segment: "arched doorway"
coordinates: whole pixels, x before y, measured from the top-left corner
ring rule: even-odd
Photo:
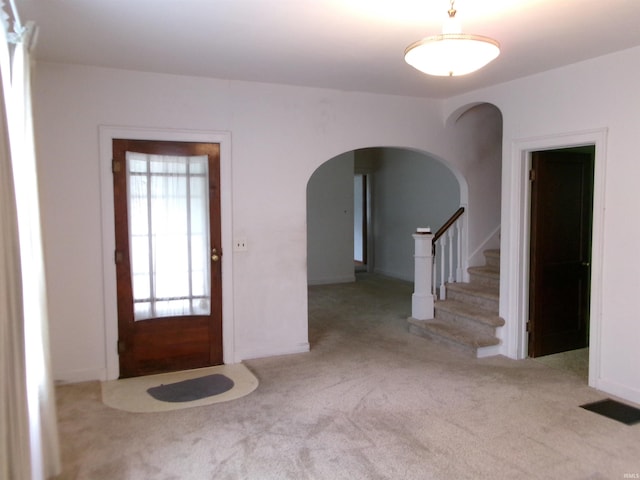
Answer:
[[[406,302],[401,299],[396,317],[406,319],[408,312],[403,310],[403,301],[410,310],[414,262],[414,248],[412,234],[418,226],[430,225],[436,230],[461,206],[461,198],[466,197],[466,186],[443,162],[428,154],[407,149],[387,147],[375,147],[346,152],[325,162],[312,175],[307,186],[307,267],[310,290],[309,315],[309,339],[311,346],[330,329],[336,317],[350,314],[338,310],[346,304],[336,299],[335,289],[328,299],[330,314],[325,308],[320,316],[318,303],[313,296],[318,287],[339,284],[354,295],[361,295],[352,285],[376,281],[382,277],[392,282],[384,287],[385,293],[392,289],[405,296]],[[367,230],[368,234],[367,270],[359,272],[355,257],[357,233],[356,224],[363,221],[357,213],[358,198],[363,192],[357,188],[356,178],[367,177]],[[350,305],[351,313],[360,314],[359,307]],[[338,328],[343,328],[351,319],[345,319]],[[363,297],[363,309],[371,306]],[[324,320],[329,323],[321,326],[313,324]]]
[[[368,271],[407,281],[413,281],[413,242],[411,235],[417,226],[432,226],[437,229],[461,204],[461,194],[464,190],[455,174],[439,160],[425,153],[407,149],[391,147],[374,147],[347,152],[325,162],[312,174],[307,187],[307,263],[309,284],[341,283],[354,281],[354,223],[361,221],[356,214],[355,176],[365,174],[368,179],[369,240],[368,245]]]
[[[307,277],[310,290],[317,285],[355,282],[354,255],[355,222],[363,220],[355,214],[354,174],[366,174],[370,217],[367,227],[368,236],[367,272],[410,283],[414,277],[414,244],[412,236],[418,226],[428,226],[437,231],[461,205],[465,208],[465,227],[461,236],[462,281],[470,281],[465,267],[483,265],[485,249],[499,249],[501,210],[502,131],[502,114],[494,105],[483,103],[468,105],[454,112],[446,121],[447,143],[446,160],[423,150],[392,147],[372,147],[349,151],[328,160],[319,166],[310,177],[307,186]],[[434,174],[439,169],[445,176]],[[498,344],[493,354],[501,351]],[[311,328],[312,318],[310,307],[309,314]]]

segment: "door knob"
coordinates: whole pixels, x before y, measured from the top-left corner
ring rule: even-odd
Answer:
[[[220,256],[218,255],[217,250],[218,249],[214,248],[212,250],[212,255],[211,257],[212,261],[217,262],[220,260]]]
[[[590,267],[590,262],[587,262],[585,261],[580,264],[584,267]]]

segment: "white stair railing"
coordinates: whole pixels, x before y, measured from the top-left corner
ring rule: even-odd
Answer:
[[[413,237],[415,241],[415,253],[414,292],[412,298],[412,318],[418,320],[428,320],[434,318],[434,298],[446,299],[446,283],[461,282],[463,278],[462,247],[462,242],[464,230],[464,207],[460,207],[444,225],[434,235],[429,228],[418,228]],[[438,269],[437,255],[440,259],[440,269]],[[441,285],[437,289],[438,279]]]
[[[440,229],[436,233],[433,238],[434,265],[437,267],[433,269],[432,295],[442,300],[446,299],[446,283],[462,282],[463,276],[462,242],[465,224],[464,207],[460,207]]]

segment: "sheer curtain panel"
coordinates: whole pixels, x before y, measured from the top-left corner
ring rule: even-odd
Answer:
[[[173,156],[126,152],[130,248],[135,321],[161,317],[192,315],[209,315],[210,311],[209,213],[208,156]]]
[[[34,25],[22,26],[12,1],[13,29],[11,33],[2,2],[2,23],[4,36],[0,42],[0,70],[4,103],[3,119],[7,127],[9,159],[13,177],[2,177],[3,198],[11,189],[10,185],[5,191],[5,185],[12,181],[17,215],[17,227],[19,250],[19,267],[17,278],[14,271],[3,265],[3,275],[9,276],[11,304],[18,302],[21,306],[21,312],[12,307],[6,318],[12,337],[3,338],[3,343],[11,344],[10,349],[2,351],[3,372],[6,355],[12,352],[6,368],[10,371],[10,375],[1,379],[3,395],[14,398],[2,398],[4,409],[10,403],[25,402],[19,391],[10,382],[26,384],[27,423],[15,421],[21,430],[3,438],[3,444],[28,440],[30,472],[21,457],[10,456],[7,462],[14,473],[7,478],[24,479],[45,479],[60,473],[60,461],[53,385],[50,367],[46,288],[41,228],[31,100],[31,72],[30,43],[34,37]],[[15,231],[15,223],[3,212],[1,219],[3,233]],[[8,255],[3,238],[2,256]],[[17,414],[24,416],[24,412],[18,410]]]
[[[31,479],[30,451],[29,447],[27,399],[22,298],[22,290],[17,219],[11,162],[5,116],[1,114],[0,122],[0,361],[0,479]],[[0,46],[0,68],[4,71],[8,64],[8,52],[5,44]],[[5,112],[4,95],[0,88],[0,107]]]

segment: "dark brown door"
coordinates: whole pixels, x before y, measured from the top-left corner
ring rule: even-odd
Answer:
[[[529,355],[534,357],[586,347],[588,343],[593,185],[593,147],[535,152],[532,156],[530,284],[529,325]]]
[[[222,364],[221,243],[219,174],[219,144],[113,139],[114,198],[118,308],[120,378]]]

